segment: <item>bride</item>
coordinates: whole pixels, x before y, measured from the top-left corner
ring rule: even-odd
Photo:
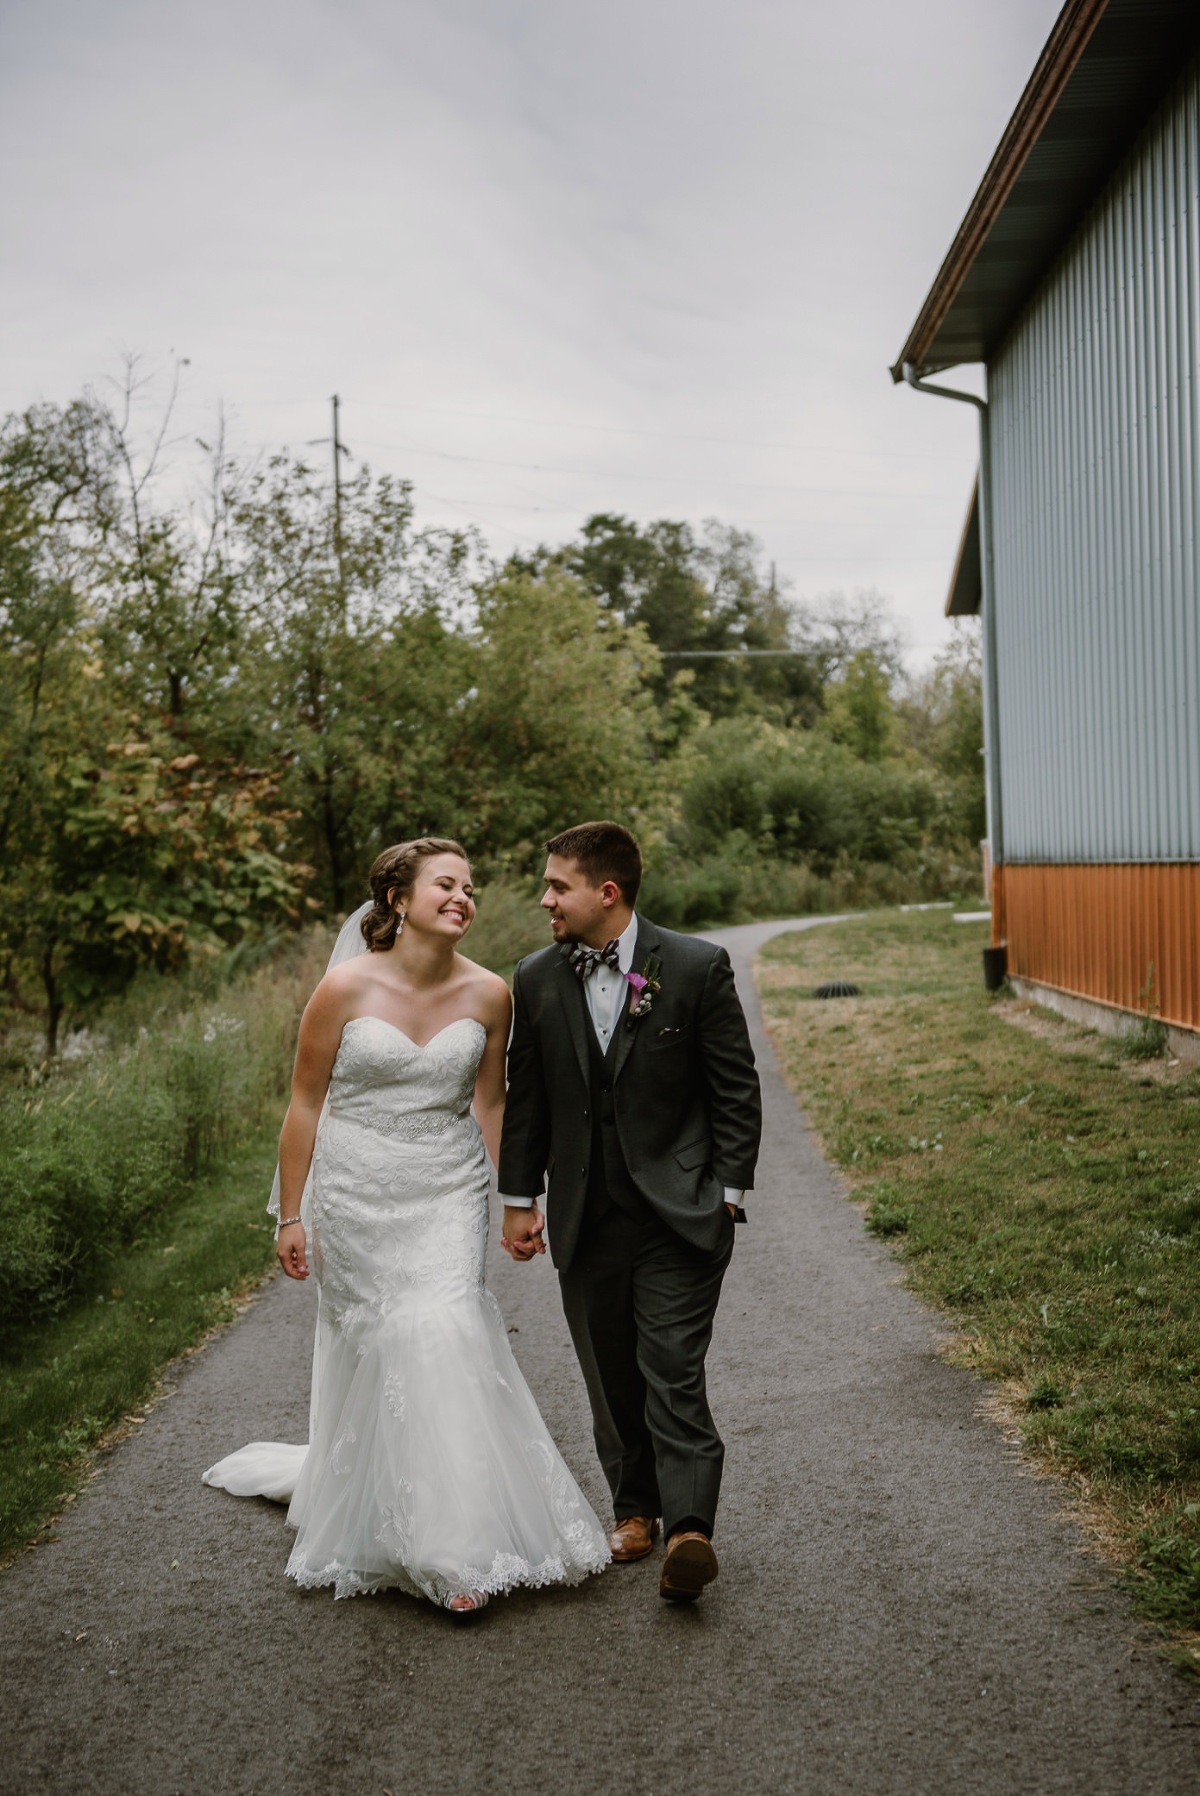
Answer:
[[[286,1571],[302,1586],[333,1585],[338,1598],[394,1587],[466,1616],[515,1586],[576,1582],[610,1560],[604,1532],[553,1444],[511,1351],[500,1311],[483,1282],[489,1187],[487,1158],[498,1158],[511,1001],[504,982],[456,952],[475,914],[470,867],[458,843],[430,836],[389,848],[370,869],[371,902],[349,922],[301,1021],[291,1100],[280,1138],[278,1258],[289,1278],[308,1278],[310,1254],[319,1297],[308,1447],[255,1442],[210,1467],[203,1479],[230,1492],[290,1501],[288,1521],[298,1531]]]

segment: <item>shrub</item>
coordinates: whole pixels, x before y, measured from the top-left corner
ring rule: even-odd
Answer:
[[[950,818],[944,779],[900,762],[879,763],[856,760],[843,745],[819,739],[788,737],[767,730],[753,740],[727,726],[710,730],[697,745],[695,763],[681,793],[678,845],[696,855],[723,854],[731,838],[760,845],[781,862],[803,862],[818,873],[831,873],[842,856],[859,863],[889,863],[930,843],[948,841]]]
[[[735,840],[723,853],[715,853],[690,861],[677,857],[668,864],[647,868],[637,907],[665,927],[683,930],[718,925],[738,915],[746,869],[739,859],[738,844]]]
[[[682,809],[689,842],[701,850],[720,850],[734,837],[757,837],[763,830],[766,820],[766,788],[761,764],[747,749],[722,758],[701,763],[683,792]]]
[[[131,1045],[99,1053],[80,1068],[62,1068],[43,1090],[11,1089],[0,1096],[0,1237],[4,1242],[4,1279],[0,1285],[0,1334],[10,1332],[58,1308],[66,1298],[96,1282],[112,1252],[131,1240],[147,1217],[169,1205],[197,1176],[215,1166],[247,1133],[282,1115],[299,1011],[320,974],[326,948],[326,937],[295,945],[214,1004],[211,999],[138,1035]]]
[[[783,858],[797,858],[815,852],[825,852],[830,844],[840,844],[846,832],[839,825],[839,798],[825,770],[812,759],[806,757],[776,770],[766,782],[765,804],[770,830],[777,851]]]
[[[88,1078],[68,1091],[20,1101],[15,1094],[0,1109],[0,1216],[5,1233],[5,1277],[0,1287],[0,1327],[6,1328],[53,1307],[97,1264],[106,1250],[129,1238],[144,1215],[166,1201],[171,1188],[177,1131],[170,1101],[164,1090],[138,1090],[137,1066],[124,1066],[115,1075]]]

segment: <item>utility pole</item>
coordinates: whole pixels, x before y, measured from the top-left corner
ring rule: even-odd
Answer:
[[[343,558],[341,485],[340,468],[343,449],[340,438],[339,421],[340,399],[337,394],[332,396],[333,461],[334,483],[334,543],[338,574],[339,593],[341,606],[345,610],[345,582]]]

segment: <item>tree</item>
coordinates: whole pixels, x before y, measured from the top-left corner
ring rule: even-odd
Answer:
[[[804,608],[782,591],[753,536],[721,525],[593,514],[575,541],[495,566],[473,533],[418,529],[409,484],[354,469],[336,507],[327,477],[285,453],[242,466],[227,451],[222,425],[183,449],[171,438],[180,367],[160,404],[131,363],[115,394],[32,408],[0,425],[0,975],[10,1003],[45,1006],[52,1046],[66,1010],[83,1014],[146,965],[169,970],[314,907],[342,913],[363,894],[368,863],[388,841],[431,831],[460,835],[487,874],[520,864],[564,821],[609,812],[673,843],[679,869],[696,853],[733,868],[741,852],[828,869],[842,856],[879,860],[982,830],[978,647],[964,636],[922,682],[903,684],[900,641],[878,593],[831,594]],[[702,877],[684,916],[713,911]]]
[[[77,596],[50,586],[33,595],[27,620],[10,589],[0,640],[14,699],[20,755],[3,802],[4,855],[0,856],[0,941],[10,997],[22,1001],[27,981],[37,980],[45,1009],[47,1053],[55,1054],[64,1010],[80,1013],[124,987],[141,965],[177,970],[191,958],[298,916],[306,869],[287,856],[285,817],[273,781],[261,772],[180,755],[164,726],[115,717],[79,624]]]
[[[599,604],[580,580],[554,565],[540,575],[508,570],[480,589],[473,691],[465,708],[465,730],[475,774],[476,834],[473,845],[499,865],[526,855],[534,844],[569,822],[610,814],[635,825],[653,813],[657,791],[651,752],[656,712],[647,684],[657,672],[658,657],[643,627],[627,625]]]
[[[844,673],[857,656],[868,655],[892,682],[902,679],[904,671],[903,638],[890,617],[888,600],[875,589],[860,589],[851,596],[836,590],[820,596],[805,608],[806,627],[823,683]]]
[[[182,364],[175,364],[170,390],[157,418],[142,428],[140,412],[149,382],[140,378],[135,361],[128,361],[117,406],[102,408],[102,431],[117,496],[103,560],[105,637],[119,669],[127,704],[165,716],[180,739],[199,734],[211,738],[230,729],[231,689],[239,652],[239,592],[230,527],[240,474],[227,456],[223,416],[218,414],[211,441],[198,438],[193,446],[203,455],[204,483],[199,495],[190,491],[183,506],[165,503],[160,490],[169,472],[164,455],[177,398]]]
[[[182,498],[167,453],[182,364],[176,364],[167,397],[152,411],[152,384],[128,361],[114,403],[92,391],[63,408],[42,405],[6,422],[0,442],[0,476],[6,489],[30,502],[41,519],[43,548],[85,594],[97,652],[107,664],[106,682],[127,708],[169,716],[178,734],[216,732],[227,713],[237,649],[237,590],[230,556],[229,523],[237,475],[227,459],[221,418],[210,442],[197,440],[203,474],[202,491],[193,492],[189,463]]]
[[[52,956],[38,927],[57,900],[46,856],[53,842],[58,777],[65,756],[86,737],[99,700],[95,684],[95,622],[81,589],[86,553],[104,533],[104,520],[91,511],[98,487],[97,422],[91,407],[79,403],[63,413],[44,407],[6,421],[0,436],[0,750],[5,774],[0,804],[0,942],[8,1001],[23,1004],[30,981],[39,980],[46,997],[50,1051],[54,1050],[60,1013]]]
[[[328,487],[305,464],[280,455],[249,476],[234,508],[245,633],[243,704],[255,730],[256,756],[279,768],[288,804],[298,813],[297,832],[303,856],[317,867],[322,905],[339,912],[364,888],[366,864],[381,847],[397,836],[448,827],[470,810],[456,791],[463,756],[462,709],[470,685],[469,650],[459,621],[470,615],[473,539],[460,533],[414,530],[410,487],[361,467],[343,488],[339,529]]]
[[[48,1051],[54,1053],[64,1009],[80,1011],[124,985],[140,965],[179,967],[194,954],[257,932],[280,915],[295,917],[305,869],[287,863],[286,820],[270,778],[211,751],[181,756],[173,718],[128,706],[139,663],[134,607],[120,545],[129,528],[110,416],[90,397],[64,409],[37,408],[0,430],[0,741],[6,775],[0,802],[0,951],[9,1001],[26,1004],[39,986],[45,1010]]]
[[[960,622],[950,643],[939,653],[929,671],[910,682],[898,706],[898,715],[910,753],[939,770],[951,787],[953,830],[971,841],[979,841],[986,832],[983,755],[982,652],[978,626]]]
[[[844,744],[856,758],[869,762],[881,762],[887,754],[892,738],[891,677],[872,649],[862,648],[853,653],[825,688],[826,726],[833,740]]]
[[[597,513],[584,524],[581,543],[563,550],[562,559],[625,623],[641,625],[666,660],[656,688],[660,704],[669,704],[672,681],[686,668],[693,701],[714,716],[764,706],[789,718],[815,715],[819,703],[816,670],[796,615],[784,600],[774,578],[760,567],[760,546],[751,534],[708,521],[700,537],[685,523],[660,520],[642,528],[619,514]],[[787,656],[771,660],[737,659],[737,650],[788,650]]]
[[[47,1050],[53,1055],[63,1009],[81,1010],[123,988],[143,965],[169,972],[285,921],[298,922],[308,869],[285,854],[287,817],[270,774],[235,765],[203,764],[198,754],[174,755],[171,735],[160,726],[106,744],[100,756],[91,748],[72,748],[47,780],[40,855],[23,863],[22,905],[15,908],[41,969],[47,1012]]]
[[[97,615],[85,596],[96,557],[108,535],[116,509],[110,456],[105,443],[103,413],[87,398],[65,408],[35,407],[0,427],[0,741],[6,778],[0,803],[0,865],[6,864],[36,797],[49,718],[73,683],[82,691],[96,676]]]
[[[737,648],[770,652],[770,658],[716,664],[727,681],[733,674],[739,685],[726,689],[729,710],[758,708],[776,721],[810,727],[819,715],[821,699],[821,670],[803,610],[787,601],[776,580],[774,563],[765,574],[760,562],[761,545],[752,534],[709,519],[695,557],[711,591],[713,611],[725,621],[727,636]]]

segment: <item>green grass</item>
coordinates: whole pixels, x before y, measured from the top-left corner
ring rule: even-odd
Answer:
[[[1200,1127],[1200,1073],[1158,1061],[1130,1062],[1125,1048],[983,991],[980,958],[986,927],[955,925],[947,913],[888,914],[774,941],[759,962],[760,990],[788,1076],[829,1152],[865,1202],[867,1226],[894,1246],[916,1291],[955,1317],[960,1332],[956,1355],[996,1382],[1032,1456],[1075,1482],[1121,1558],[1141,1609],[1178,1637],[1181,1658],[1200,1668]],[[830,977],[848,978],[863,988],[858,1000],[815,1001],[811,989]]]
[[[102,1283],[63,1315],[32,1330],[10,1346],[0,1384],[0,1563],[37,1537],[84,1483],[94,1448],[109,1431],[130,1419],[154,1392],[163,1367],[235,1313],[237,1298],[261,1279],[273,1259],[273,1226],[264,1211],[275,1155],[274,1126],[236,1154],[222,1170],[194,1184],[106,1264]]]

